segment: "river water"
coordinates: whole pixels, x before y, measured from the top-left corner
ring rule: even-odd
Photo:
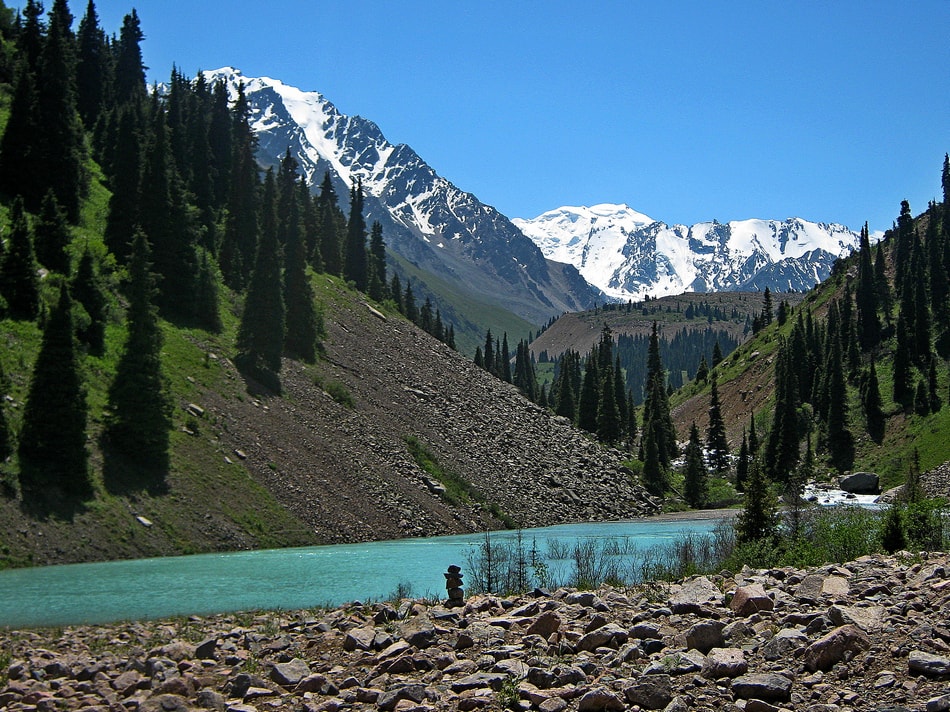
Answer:
[[[385,600],[401,586],[414,596],[445,597],[443,572],[454,563],[465,570],[473,551],[485,542],[485,536],[473,534],[376,542],[53,566],[0,571],[0,626],[13,628],[98,623],[194,614],[198,615],[256,609],[293,609],[340,604],[356,600]],[[579,524],[522,530],[523,547],[539,551],[554,583],[567,581],[569,564],[563,551],[580,541],[620,544],[628,556],[631,549],[644,551],[668,544],[687,534],[711,533],[717,519],[668,521],[648,520]],[[517,532],[492,532],[492,545],[516,542]]]

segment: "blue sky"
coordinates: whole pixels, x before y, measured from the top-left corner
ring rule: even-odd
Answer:
[[[150,79],[166,79],[174,62],[190,77],[200,70],[234,65],[249,76],[271,76],[306,90],[320,91],[343,112],[371,118],[392,142],[409,144],[441,175],[512,217],[530,217],[562,205],[622,202],[665,222],[800,217],[858,227],[867,219],[873,230],[890,227],[905,197],[916,214],[940,194],[940,169],[950,136],[950,0],[885,1],[607,2],[465,1],[287,0],[259,1],[96,0],[102,27],[117,33],[124,14],[136,7],[146,38],[142,45]],[[77,25],[87,0],[70,0]]]

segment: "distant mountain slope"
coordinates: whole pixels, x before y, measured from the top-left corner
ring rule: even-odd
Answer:
[[[531,238],[548,258],[575,265],[587,280],[613,298],[638,300],[648,296],[666,296],[688,292],[763,290],[766,286],[775,291],[804,291],[827,278],[835,260],[857,248],[860,235],[841,225],[809,222],[798,218],[783,220],[752,220],[700,223],[692,226],[668,225],[622,205],[603,204],[590,207],[561,207],[529,220],[515,218],[512,222]]]
[[[208,80],[225,79],[233,96],[239,83],[243,81],[259,143],[258,157],[264,164],[276,164],[288,147],[297,158],[309,182],[318,184],[329,170],[342,200],[346,200],[351,183],[359,177],[367,194],[365,202],[366,222],[380,221],[390,251],[419,270],[417,275],[444,304],[455,304],[461,314],[447,316],[464,329],[468,322],[484,334],[484,326],[479,315],[487,306],[502,307],[535,326],[562,312],[587,309],[604,299],[600,291],[586,282],[573,266],[552,262],[503,215],[437,174],[410,146],[389,144],[376,123],[360,117],[343,115],[320,93],[302,91],[274,79],[244,77],[237,69],[226,68],[206,73]],[[427,282],[426,272],[435,278]]]

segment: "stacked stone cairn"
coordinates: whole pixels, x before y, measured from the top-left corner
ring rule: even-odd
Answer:
[[[446,579],[446,587],[448,599],[445,605],[449,608],[464,606],[464,593],[462,588],[462,575],[460,567],[456,565],[450,565],[444,575]]]

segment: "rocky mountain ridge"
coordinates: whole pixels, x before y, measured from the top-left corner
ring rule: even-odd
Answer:
[[[805,291],[827,278],[835,261],[858,247],[861,235],[842,225],[810,222],[799,218],[780,220],[744,220],[721,223],[714,221],[691,225],[669,225],[638,212],[625,205],[603,204],[590,207],[564,206],[529,220],[516,218],[512,222],[531,238],[548,258],[575,265],[584,277],[614,299],[639,301],[648,295],[658,297],[690,292],[739,291]]]
[[[401,261],[416,268],[413,277],[424,282],[439,299],[444,315],[464,330],[469,320],[478,322],[485,305],[506,309],[532,324],[542,323],[555,314],[590,308],[603,299],[601,292],[587,283],[572,266],[550,261],[505,216],[437,174],[410,146],[390,144],[376,124],[362,117],[344,115],[320,93],[303,91],[272,78],[248,78],[232,67],[204,73],[209,82],[225,80],[233,99],[241,82],[251,111],[252,126],[259,140],[258,158],[264,165],[276,165],[289,147],[309,183],[316,188],[328,170],[342,202],[346,201],[352,182],[361,180],[365,193],[364,210],[367,222],[380,221],[389,252],[396,258],[396,266],[409,275]],[[453,315],[451,308],[463,296],[474,304]]]
[[[807,569],[743,570],[624,589],[535,591],[522,597],[470,596],[463,607],[448,609],[430,601],[354,604],[336,610],[258,613],[50,630],[0,632],[0,641],[9,658],[0,704],[7,709],[137,709],[141,712],[184,712],[197,708],[251,712],[259,710],[440,710],[520,709],[547,712],[589,712],[633,710],[777,712],[781,710],[941,712],[950,709],[950,633],[943,613],[950,604],[950,561],[946,553],[902,553]]]

